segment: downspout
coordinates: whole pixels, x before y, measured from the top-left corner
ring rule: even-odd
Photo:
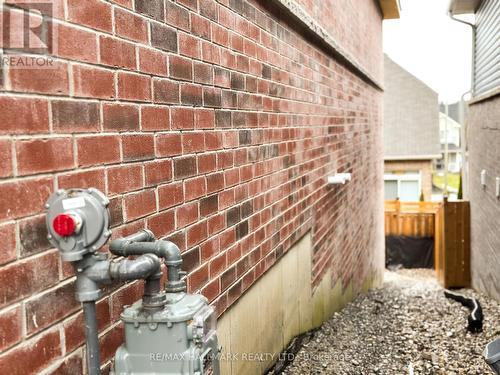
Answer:
[[[454,21],[467,25],[471,27],[472,34],[471,53],[471,78],[470,89],[461,96],[461,104],[460,111],[463,111],[463,107],[465,104],[465,96],[468,94],[474,95],[475,89],[475,51],[476,29],[476,25],[457,18],[451,13],[451,6],[452,0],[449,7],[448,16]],[[467,123],[464,115],[461,120],[463,120],[461,132],[461,142],[462,164],[462,182],[465,183],[462,187],[467,186],[465,190],[463,190],[464,194],[464,198],[467,197],[469,189],[468,184],[469,183],[468,176],[467,146],[468,132]]]

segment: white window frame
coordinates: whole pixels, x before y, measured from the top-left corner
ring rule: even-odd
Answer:
[[[397,195],[399,199],[401,196],[401,181],[418,181],[419,196],[422,191],[422,182],[421,171],[415,172],[408,173],[402,172],[401,174],[389,173],[384,173],[384,181],[397,181]]]

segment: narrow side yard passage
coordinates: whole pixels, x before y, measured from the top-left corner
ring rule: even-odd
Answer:
[[[483,375],[492,373],[481,357],[485,345],[500,334],[500,304],[493,300],[470,289],[456,291],[467,296],[478,298],[482,305],[485,316],[482,333],[472,334],[466,330],[469,311],[457,302],[448,300],[434,277],[434,270],[400,270],[395,272],[386,271],[384,286],[359,297],[325,323],[300,350],[293,361],[285,370],[285,374],[398,374],[479,374]]]

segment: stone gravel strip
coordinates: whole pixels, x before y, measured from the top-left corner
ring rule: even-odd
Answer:
[[[482,353],[487,343],[500,336],[500,304],[488,297],[470,289],[464,289],[456,291],[470,297],[478,298],[483,308],[485,317],[482,333],[472,334],[466,330],[469,311],[458,303],[445,298],[443,291],[434,277],[434,270],[400,270],[393,272],[387,270],[383,286],[357,298],[323,325],[308,342],[304,342],[294,359],[282,373],[287,374],[345,374],[360,375],[381,374],[385,375],[420,374],[452,374],[483,375],[492,373],[483,360]]]

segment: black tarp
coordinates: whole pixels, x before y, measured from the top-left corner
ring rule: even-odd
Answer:
[[[434,237],[426,237],[422,238],[402,236],[387,236],[385,241],[386,245],[386,266],[401,266],[405,268],[434,268]]]

